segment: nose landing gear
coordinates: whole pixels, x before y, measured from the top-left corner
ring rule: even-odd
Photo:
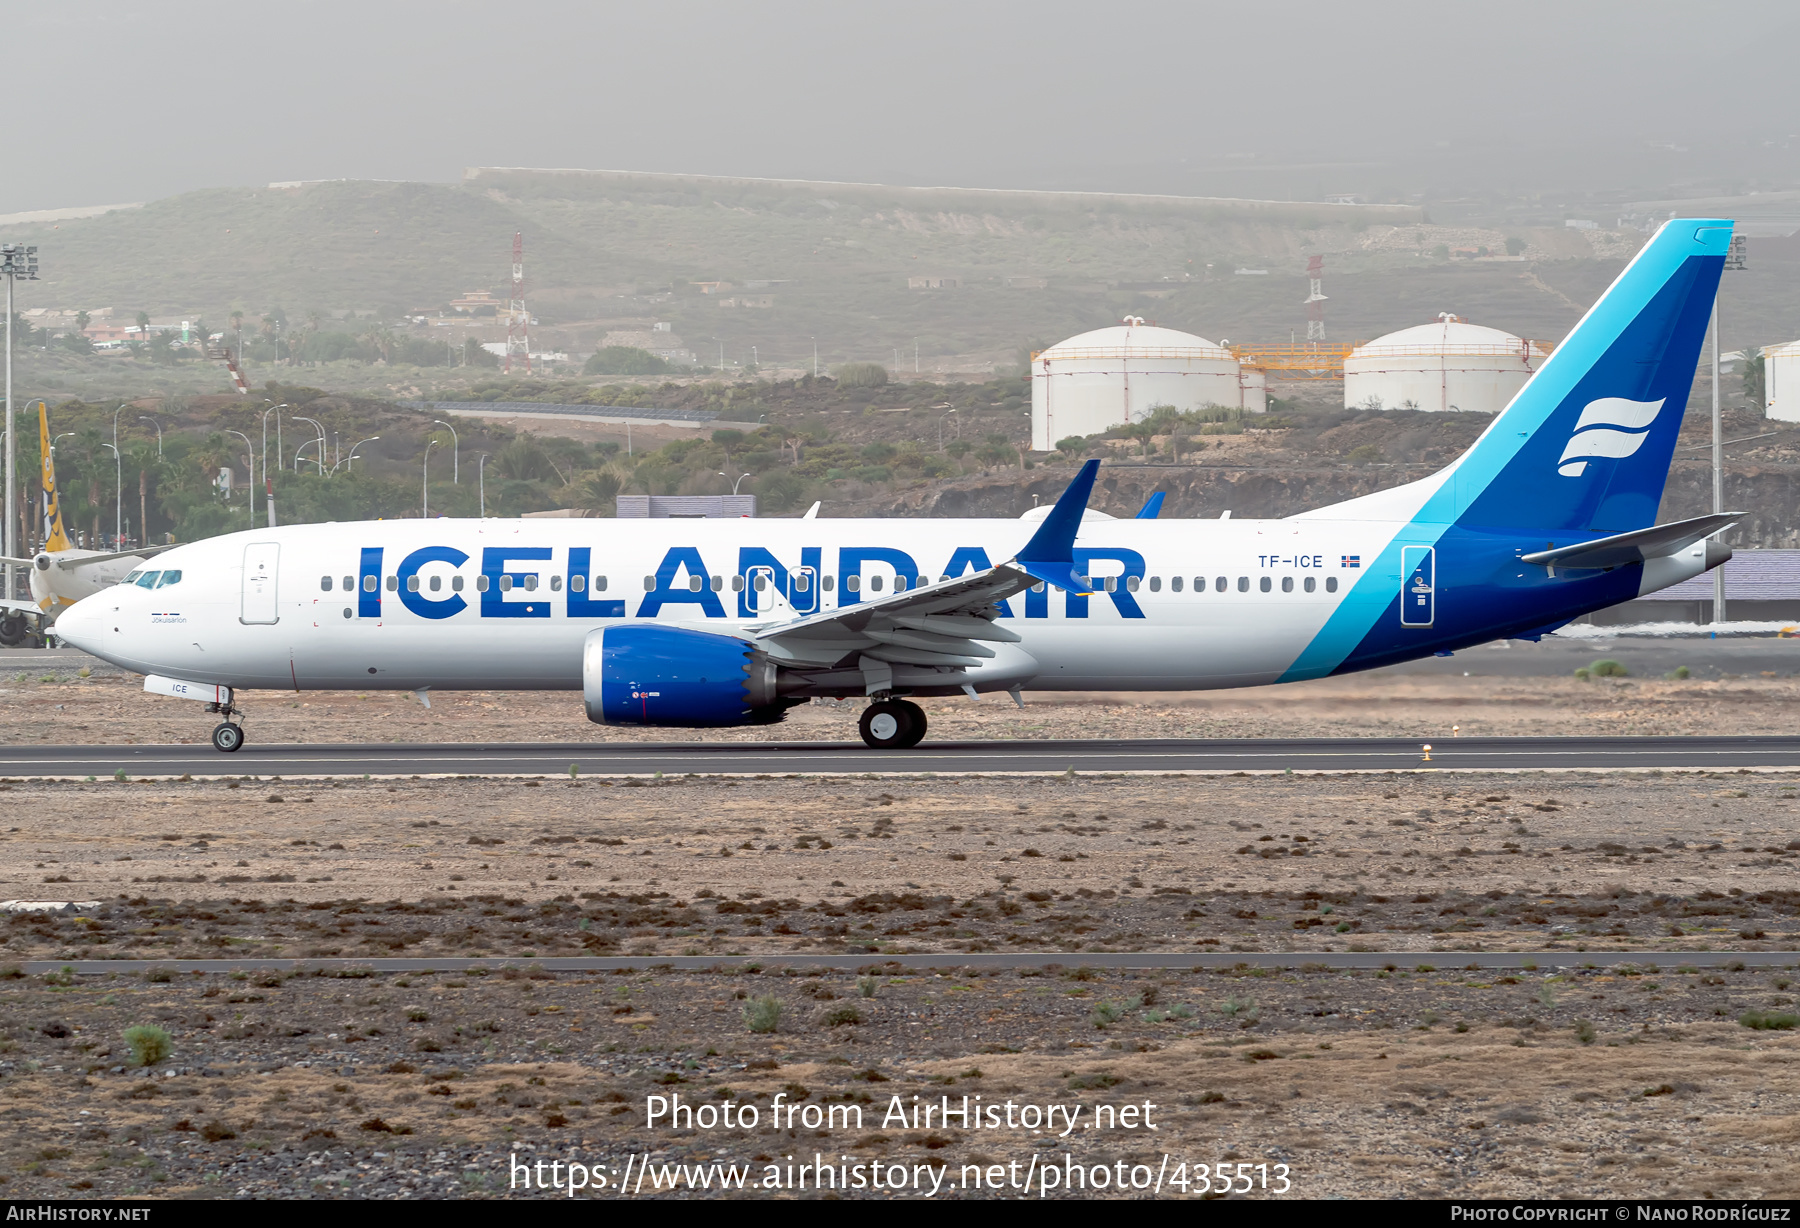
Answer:
[[[219,714],[225,718],[211,733],[211,740],[216,750],[225,753],[236,752],[244,743],[244,735],[241,724],[233,723],[230,718],[236,711],[230,704],[210,703],[206,705],[206,712]]]
[[[859,731],[866,744],[873,749],[906,749],[916,746],[923,738],[927,730],[927,718],[922,708],[909,700],[881,699],[866,708],[859,721]]]

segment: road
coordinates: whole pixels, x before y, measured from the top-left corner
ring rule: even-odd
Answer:
[[[247,746],[231,756],[202,745],[22,746],[0,748],[0,775],[9,777],[214,776],[340,777],[434,775],[499,776],[565,776],[572,766],[582,775],[643,776],[688,774],[787,775],[1026,773],[1176,773],[1628,769],[1697,770],[1800,769],[1800,737],[1465,738],[1437,740],[1427,761],[1420,741],[1396,739],[1143,740],[930,742],[909,751],[872,751],[858,743],[428,743]]]

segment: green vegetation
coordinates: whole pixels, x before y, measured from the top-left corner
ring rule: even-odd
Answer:
[[[583,374],[591,376],[635,376],[667,373],[675,369],[669,362],[641,348],[622,346],[606,346],[593,353],[583,366]]]
[[[772,993],[749,999],[743,1004],[743,1016],[748,1030],[753,1033],[774,1033],[778,1029],[783,1009],[782,1001]]]
[[[150,1066],[167,1058],[172,1051],[171,1038],[165,1030],[155,1025],[137,1025],[124,1030],[123,1038],[131,1050],[133,1064],[140,1067]]]
[[[835,372],[835,377],[841,387],[852,388],[873,388],[885,386],[890,380],[886,368],[877,363],[867,362],[851,362],[840,365]]]
[[[1792,1030],[1800,1026],[1800,1016],[1790,1012],[1782,1012],[1759,1010],[1750,1010],[1740,1016],[1738,1022],[1744,1027],[1757,1030]]]
[[[1614,659],[1603,659],[1595,661],[1589,668],[1590,675],[1597,677],[1627,677],[1629,672],[1624,665]]]

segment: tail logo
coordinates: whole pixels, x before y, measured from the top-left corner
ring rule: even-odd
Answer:
[[[1558,474],[1568,477],[1579,477],[1587,467],[1587,458],[1621,459],[1633,455],[1641,446],[1666,400],[1643,402],[1620,398],[1602,398],[1588,404],[1579,417],[1574,433],[1559,459]]]

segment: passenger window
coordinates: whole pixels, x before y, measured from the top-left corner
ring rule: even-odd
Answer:
[[[1327,577],[1326,582],[1326,590],[1328,593],[1337,591],[1338,587],[1338,579],[1335,577]]]
[[[688,582],[688,587],[690,591],[695,592],[701,591],[703,584],[703,578],[698,575],[690,575]]]
[[[575,575],[570,578],[570,590],[577,593],[585,591],[586,585],[586,577],[579,575]]]
[[[607,591],[608,583],[607,576],[601,575],[594,577],[593,585],[594,591],[599,592]]]
[[[398,591],[398,579],[396,575],[389,575],[386,579],[386,587],[388,591],[393,592]]]
[[[420,578],[416,573],[407,577],[407,591],[410,593],[416,593],[420,591]]]
[[[377,589],[378,583],[376,575],[371,574],[363,576],[363,591],[374,593]]]
[[[514,586],[514,582],[512,576],[507,574],[502,574],[499,578],[499,588],[501,592],[506,592],[511,591]]]
[[[1228,586],[1228,582],[1226,577],[1221,576],[1216,578],[1215,583],[1215,591],[1222,592],[1226,591]]]
[[[485,593],[490,590],[490,578],[485,574],[476,576],[476,591]]]
[[[1304,591],[1310,593],[1315,591],[1317,582],[1315,577],[1309,576],[1304,579]]]
[[[731,579],[731,589],[735,592],[743,592],[746,586],[745,576],[741,575],[734,575]]]
[[[155,582],[161,573],[157,571],[145,571],[140,573],[136,583],[140,587],[148,589],[156,587]]]
[[[1283,593],[1291,593],[1294,588],[1292,576],[1283,576],[1281,586]]]
[[[442,577],[434,575],[429,580],[429,589],[434,592],[441,591],[442,585]]]
[[[719,592],[723,590],[724,584],[723,576],[714,575],[710,577],[710,587],[712,591]]]
[[[845,590],[854,593],[860,591],[861,585],[861,577],[857,574],[853,574],[845,577],[844,584]]]
[[[834,591],[835,579],[832,575],[828,574],[822,578],[822,585],[823,591],[828,593]]]
[[[343,591],[348,592],[354,591],[355,586],[354,576],[345,576],[342,583]]]
[[[1249,578],[1245,576],[1240,576],[1237,581],[1237,590],[1240,592],[1249,592]]]
[[[1267,593],[1271,591],[1272,586],[1270,577],[1265,575],[1259,578],[1259,588],[1261,592]]]
[[[951,577],[947,575],[941,575],[939,583],[950,583]]]
[[[538,578],[536,574],[529,574],[524,577],[523,587],[528,591],[535,591],[538,586]]]
[[[1034,593],[1043,593],[1046,588],[1045,582],[1040,581],[1031,586],[1030,591]]]
[[[876,592],[882,591],[884,584],[884,577],[877,575],[871,577],[869,583],[871,591]]]
[[[328,575],[321,578],[321,591],[329,592],[333,590],[333,578]]]
[[[646,575],[644,578],[644,590],[647,592],[654,592],[656,588],[656,581],[654,575]]]
[[[1183,591],[1183,577],[1176,576],[1170,578],[1170,590],[1177,593]],[[1155,591],[1155,583],[1153,580],[1152,590]],[[1200,586],[1196,585],[1197,591]]]
[[[560,591],[562,586],[562,576],[552,576],[550,583],[551,591]]]
[[[761,592],[766,591],[768,584],[768,578],[766,574],[758,572],[753,576],[753,586],[756,592]]]
[[[168,570],[163,572],[157,586],[159,588],[168,587],[179,583],[182,577],[182,570]]]
[[[461,592],[464,587],[464,578],[460,575],[454,575],[451,580],[451,585],[452,591]]]
[[[810,577],[804,570],[792,576],[792,586],[794,591],[802,593],[808,592],[810,588]]]
[[[1134,593],[1140,589],[1140,578],[1135,576],[1127,577],[1126,584],[1127,590]]]
[[[1114,576],[1107,576],[1104,581],[1104,591],[1110,593],[1117,591],[1118,581],[1118,577]]]

